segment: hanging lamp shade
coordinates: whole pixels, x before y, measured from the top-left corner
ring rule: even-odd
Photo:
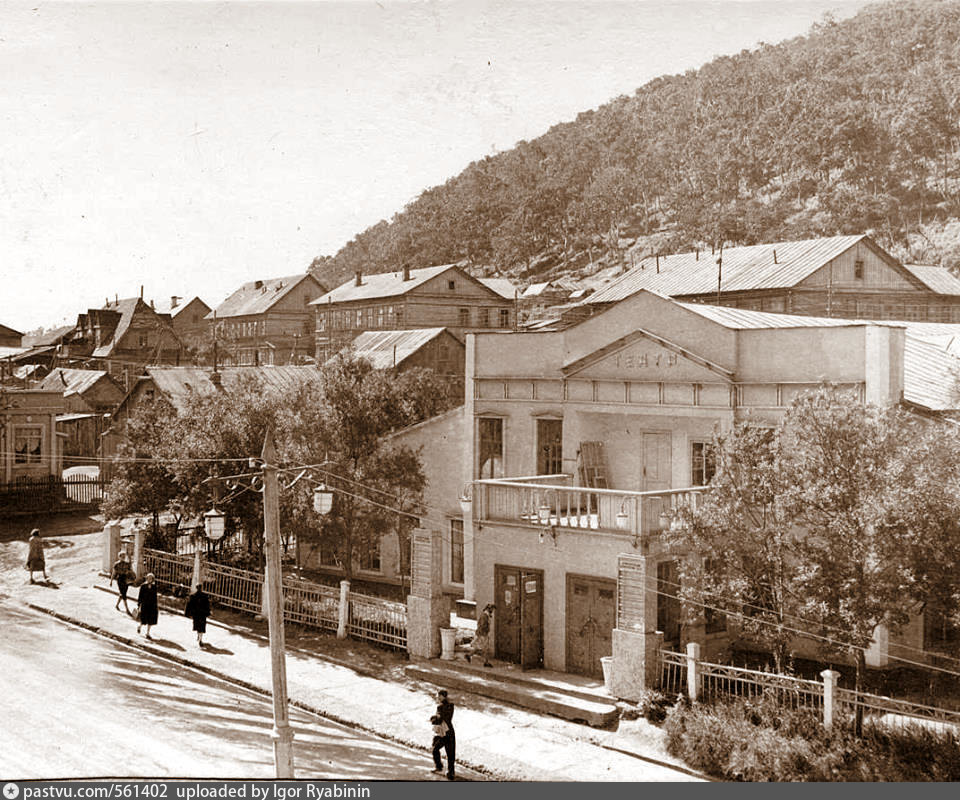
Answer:
[[[225,532],[225,516],[219,509],[214,508],[204,514],[204,527],[207,538],[213,541],[216,541],[222,538]]]
[[[313,507],[315,512],[321,515],[326,515],[332,509],[333,492],[324,484],[320,484],[313,489]]]

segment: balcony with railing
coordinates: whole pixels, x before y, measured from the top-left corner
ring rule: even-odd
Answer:
[[[682,523],[686,512],[695,511],[698,498],[707,487],[700,487],[652,491],[629,491],[576,486],[571,475],[555,475],[479,480],[474,482],[474,498],[476,502],[476,517],[479,522],[504,522],[542,528],[573,529],[621,534],[633,537],[635,545],[643,544],[645,549],[651,538],[665,530]]]

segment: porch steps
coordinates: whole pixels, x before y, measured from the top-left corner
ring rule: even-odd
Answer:
[[[510,665],[499,665],[489,669],[472,665],[460,660],[450,661],[433,659],[409,664],[404,671],[409,677],[446,688],[492,698],[535,711],[598,727],[605,727],[618,720],[619,712],[614,699],[605,693],[601,683],[577,676],[543,670],[523,672]]]

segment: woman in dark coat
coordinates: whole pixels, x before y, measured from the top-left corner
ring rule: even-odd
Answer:
[[[130,581],[135,579],[135,575],[130,565],[126,551],[121,551],[117,560],[113,566],[111,575],[110,584],[116,579],[119,595],[115,608],[119,611],[119,607],[121,600],[123,602],[126,612],[129,616],[130,612],[127,600],[127,592]]]
[[[154,573],[147,573],[144,584],[140,586],[138,600],[138,620],[137,633],[141,631],[141,626],[146,626],[146,638],[151,640],[150,627],[158,623],[158,606],[157,591]]]
[[[44,580],[47,580],[47,575],[45,571],[45,561],[42,541],[38,529],[33,529],[28,540],[28,554],[26,566],[30,573],[30,584],[36,583],[32,574],[36,571],[42,571]]]
[[[210,603],[209,598],[203,590],[202,586],[198,585],[196,589],[189,597],[185,608],[185,615],[192,618],[193,622],[193,629],[197,634],[198,646],[203,647],[203,638],[206,628],[206,621],[210,614]]]

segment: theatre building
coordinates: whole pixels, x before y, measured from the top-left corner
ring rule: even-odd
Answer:
[[[760,425],[775,423],[797,395],[827,382],[853,390],[865,403],[902,403],[936,414],[956,404],[949,389],[959,361],[935,343],[957,326],[854,322],[772,314],[678,302],[643,290],[569,328],[534,332],[470,334],[466,340],[466,387],[460,443],[453,448],[449,434],[431,451],[428,421],[418,428],[428,480],[453,495],[451,474],[461,474],[459,492],[470,499],[459,512],[457,498],[430,496],[428,503],[447,512],[443,540],[462,577],[464,608],[494,603],[496,656],[528,666],[599,676],[600,658],[614,653],[617,629],[628,627],[633,638],[652,647],[681,647],[680,607],[676,599],[677,563],[660,546],[660,530],[677,506],[692,502],[712,476],[712,436],[747,418]],[[730,637],[722,620],[683,628],[683,637],[700,640],[706,656],[727,645]],[[893,636],[879,637],[869,661],[880,666],[897,645]],[[638,557],[639,583],[622,573],[622,554]],[[921,625],[905,632],[914,647],[922,637]],[[436,423],[449,427],[450,416]]]

